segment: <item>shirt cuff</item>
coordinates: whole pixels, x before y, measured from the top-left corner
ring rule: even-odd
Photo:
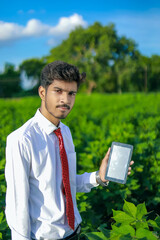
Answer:
[[[90,184],[91,184],[95,187],[99,186],[99,185],[96,180],[96,172],[97,171],[93,172],[90,174]]]
[[[18,233],[14,230],[12,228],[11,232],[12,238],[10,239],[15,240],[29,240],[32,238],[29,238],[25,237]]]

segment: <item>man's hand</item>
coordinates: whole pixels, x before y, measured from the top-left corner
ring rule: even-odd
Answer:
[[[99,175],[101,179],[103,182],[107,182],[107,180],[105,180],[105,175],[108,162],[111,148],[109,148],[106,154],[101,163],[99,171]],[[130,163],[130,167],[128,169],[128,175],[132,174],[131,173],[131,167],[134,163],[134,161],[131,161]]]

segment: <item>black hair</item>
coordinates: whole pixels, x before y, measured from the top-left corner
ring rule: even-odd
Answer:
[[[73,81],[77,82],[77,87],[85,80],[86,74],[86,73],[82,72],[84,73],[80,74],[78,68],[75,66],[62,61],[55,61],[53,62],[48,64],[42,69],[41,76],[41,86],[42,86],[47,89],[49,85],[53,83],[54,80],[60,80],[69,82],[73,82]]]

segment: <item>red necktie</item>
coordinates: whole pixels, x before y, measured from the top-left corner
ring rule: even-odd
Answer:
[[[62,179],[64,188],[64,192],[66,197],[66,213],[69,226],[74,230],[74,218],[75,220],[74,214],[74,210],[72,198],[70,186],[69,177],[69,170],[67,157],[66,152],[64,146],[63,138],[61,132],[60,128],[59,128],[54,131],[54,132],[58,138],[59,142],[59,148],[61,161],[62,169]]]

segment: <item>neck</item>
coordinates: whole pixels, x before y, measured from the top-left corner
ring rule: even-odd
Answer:
[[[43,108],[42,103],[41,106],[39,110],[40,110],[41,114],[56,126],[58,127],[58,126],[60,122],[61,121],[57,118],[56,118],[49,113],[46,109],[47,108]]]

